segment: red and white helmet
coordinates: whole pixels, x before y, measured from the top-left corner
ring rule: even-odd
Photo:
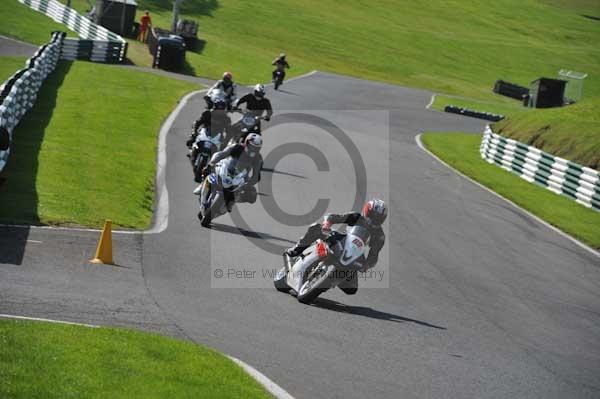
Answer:
[[[363,207],[361,215],[366,219],[368,223],[372,225],[377,226],[381,225],[385,220],[387,216],[387,205],[383,200],[379,199],[372,199],[366,203]]]
[[[245,149],[249,157],[254,157],[259,153],[262,146],[263,141],[261,136],[255,133],[251,133],[245,138],[244,143]]]

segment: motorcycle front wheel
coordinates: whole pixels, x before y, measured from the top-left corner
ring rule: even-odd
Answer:
[[[327,265],[321,262],[319,262],[314,269],[309,271],[308,278],[300,288],[297,297],[298,301],[305,304],[308,304],[315,300],[319,295],[328,289],[328,281],[330,277],[335,269],[335,266],[331,265]]]
[[[214,218],[218,217],[221,213],[220,214],[221,209],[224,205],[223,193],[217,193],[214,198],[209,208],[204,212],[202,223],[206,225],[210,224]]]

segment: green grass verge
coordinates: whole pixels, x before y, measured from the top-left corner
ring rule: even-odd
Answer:
[[[201,398],[268,398],[272,397],[257,382],[226,357],[206,347],[153,334],[115,328],[91,328],[79,326],[26,321],[0,320],[0,397],[16,399],[24,398],[31,399],[72,398]]]
[[[0,26],[0,35],[16,38],[25,42],[40,45],[50,42],[52,31],[63,31],[70,32],[66,26],[55,22],[44,14],[34,11],[27,6],[23,5],[16,0],[0,0],[0,15],[2,19]],[[77,37],[75,33],[71,33],[72,37]]]
[[[600,250],[600,213],[586,208],[570,199],[556,194],[534,184],[530,183],[511,173],[495,165],[489,164],[480,157],[479,148],[482,136],[462,133],[427,133],[422,136],[423,143],[429,150],[456,169],[536,215],[565,232],[595,248]]]
[[[112,219],[115,225],[126,228],[147,228],[152,218],[156,164],[157,135],[161,124],[184,94],[198,88],[192,84],[146,73],[141,73],[120,67],[84,62],[61,61],[56,71],[51,74],[43,85],[34,107],[15,129],[11,156],[2,176],[7,180],[0,186],[0,223],[73,224],[99,228],[105,218]]]
[[[0,85],[7,79],[13,75],[16,72],[21,69],[25,68],[25,63],[28,58],[22,57],[0,57]]]

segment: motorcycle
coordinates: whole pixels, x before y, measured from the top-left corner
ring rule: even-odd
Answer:
[[[244,112],[236,108],[233,112],[238,112],[243,114],[242,118],[232,126],[233,131],[234,133],[230,139],[228,145],[236,144],[242,141],[247,135],[251,133],[255,133],[261,135],[261,120],[265,119],[264,117],[255,115],[250,111]]]
[[[225,198],[233,195],[236,202],[243,193],[248,177],[248,170],[237,171],[236,165],[237,161],[229,157],[217,163],[214,172],[205,177],[201,190],[199,201],[200,201],[200,214],[207,223],[224,214],[227,212],[226,202]]]
[[[226,108],[229,110],[236,99],[235,97],[229,98],[226,94],[222,89],[213,89],[208,92],[204,97],[206,104],[206,109],[210,110],[214,108],[214,103],[220,100],[227,104]]]
[[[208,128],[202,127],[198,133],[195,140],[190,149],[188,154],[192,167],[195,182],[200,183],[202,180],[202,171],[209,161],[213,153],[221,150],[222,146],[225,142],[225,132],[219,132],[213,136]]]
[[[276,90],[283,84],[284,74],[282,70],[278,69],[273,72],[274,75],[272,81],[274,85],[274,89]]]
[[[344,233],[333,230],[325,240],[319,239],[300,256],[293,258],[286,254],[283,255],[284,261],[284,267],[277,272],[274,278],[274,285],[277,290],[283,292],[289,292],[296,296],[299,302],[308,304],[315,300],[321,293],[338,286],[344,291],[343,284],[356,277],[357,272],[362,269],[365,261],[365,254],[371,233],[365,228],[360,226],[352,226]]]

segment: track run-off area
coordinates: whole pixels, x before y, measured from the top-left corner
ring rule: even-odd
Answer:
[[[184,144],[191,125],[205,106],[201,94],[192,95],[175,119],[166,137],[164,176],[168,198],[168,224],[158,233],[114,234],[116,266],[88,265],[99,233],[94,232],[18,227],[0,227],[0,313],[139,328],[189,339],[207,345],[251,364],[296,398],[437,398],[460,397],[499,398],[592,398],[600,396],[600,259],[511,205],[450,170],[417,146],[415,136],[424,131],[483,131],[483,121],[427,110],[432,93],[319,72],[284,84],[281,91],[268,90],[276,115],[263,125],[265,163],[256,204],[237,204],[233,213],[216,219],[212,229],[203,229],[197,219],[198,203]],[[353,297],[336,290],[324,294],[310,307],[272,288],[267,271],[283,264],[278,249],[292,245],[308,226],[301,217],[281,218],[282,214],[299,215],[309,212],[321,198],[329,200],[327,212],[351,211],[357,197],[357,159],[344,143],[348,139],[358,149],[366,174],[364,196],[380,196],[389,202],[390,213],[385,226],[387,242],[377,268],[382,279],[366,283]],[[339,128],[347,139],[335,140],[330,124]]]

